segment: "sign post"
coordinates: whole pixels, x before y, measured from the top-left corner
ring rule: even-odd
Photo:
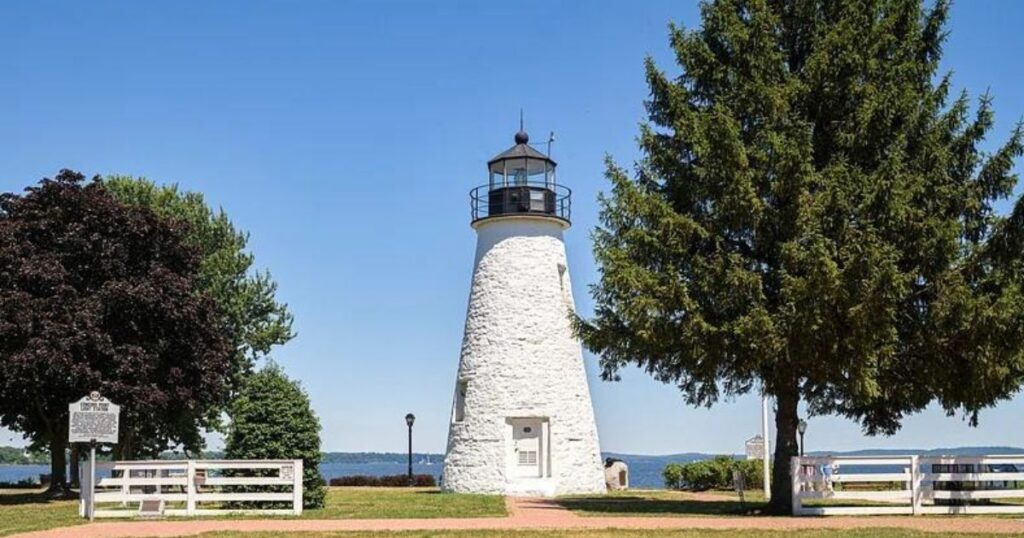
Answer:
[[[769,429],[769,402],[767,393],[762,392],[762,430],[763,448],[762,456],[763,468],[763,488],[765,499],[769,501],[771,496],[770,477],[771,477],[769,456],[770,452]]]
[[[105,443],[114,444],[118,442],[120,406],[112,403],[94,390],[87,396],[69,405],[69,443],[90,443],[90,453],[88,489],[88,501],[85,507],[86,514],[91,522],[95,518],[95,503],[94,499],[96,468],[95,456],[97,443]]]

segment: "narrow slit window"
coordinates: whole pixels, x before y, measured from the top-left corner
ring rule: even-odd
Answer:
[[[454,418],[455,422],[461,422],[464,420],[465,412],[465,400],[468,383],[464,381],[457,382],[455,403]]]

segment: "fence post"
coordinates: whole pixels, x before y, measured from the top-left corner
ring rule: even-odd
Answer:
[[[919,468],[919,458],[916,454],[911,457],[911,493],[912,515],[919,515],[921,506],[921,474]]]
[[[186,516],[194,516],[196,508],[196,487],[195,483],[196,471],[196,461],[191,459],[187,461],[187,466],[186,503]]]
[[[791,458],[791,484],[792,494],[791,505],[792,515],[797,516],[802,515],[802,501],[800,497],[801,481],[801,459],[798,455]]]
[[[127,497],[130,493],[130,487],[129,483],[130,473],[130,466],[121,471],[122,484],[121,488],[122,498],[121,507],[127,507],[128,504]],[[113,469],[117,467],[116,466],[111,468]]]
[[[293,511],[294,515],[301,515],[303,506],[303,460],[299,459],[295,459],[293,465]]]

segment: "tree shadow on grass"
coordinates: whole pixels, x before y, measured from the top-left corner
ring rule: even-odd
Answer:
[[[27,492],[25,493],[0,493],[0,506],[7,505],[6,506],[28,504],[42,504],[72,500],[78,500],[78,494],[72,494],[66,497],[55,497],[43,492]]]
[[[644,498],[640,496],[618,496],[614,497],[575,497],[558,499],[558,503],[569,510],[597,515],[621,515],[625,516],[646,514],[653,515],[750,515],[760,513],[763,507],[760,503],[741,503],[737,501],[724,500],[720,501],[683,499],[675,500]]]

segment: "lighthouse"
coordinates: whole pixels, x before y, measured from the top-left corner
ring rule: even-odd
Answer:
[[[556,162],[530,145],[521,125],[512,147],[488,161],[488,183],[471,191],[471,227],[477,232],[477,245],[463,341],[454,392],[442,485],[446,491],[531,496],[606,492],[596,425],[579,342],[572,332],[571,318],[574,308],[563,234],[571,225],[571,191],[556,181]]]

